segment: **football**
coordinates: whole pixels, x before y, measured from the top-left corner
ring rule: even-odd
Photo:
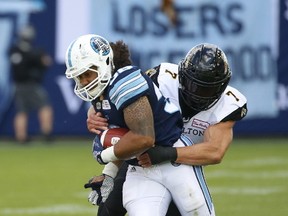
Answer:
[[[121,139],[121,137],[125,135],[129,130],[130,129],[125,128],[111,128],[102,132],[101,136],[100,137],[100,141],[104,149],[105,149],[114,145]]]

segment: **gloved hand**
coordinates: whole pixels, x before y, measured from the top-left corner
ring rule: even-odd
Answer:
[[[102,196],[102,202],[105,202],[107,199],[112,190],[113,190],[114,186],[114,179],[108,175],[104,175],[105,177],[103,181],[103,183],[100,189]]]
[[[92,150],[93,154],[96,154],[104,150],[104,149],[100,140],[100,135],[96,135],[93,141],[92,146]]]
[[[92,203],[94,205],[98,205],[100,204],[102,200],[101,189],[100,189],[103,183],[104,177],[105,179],[104,175],[99,175],[101,176],[96,176],[91,178],[84,186],[84,188],[90,188],[93,190],[89,193],[88,197],[88,201]]]
[[[92,146],[92,152],[94,157],[98,162],[99,164],[103,165],[108,164],[104,162],[101,156],[101,154],[104,149],[100,140],[100,139],[99,135],[96,135],[93,141]]]
[[[113,178],[109,176],[104,174],[104,175],[94,177],[90,179],[88,183],[83,186],[86,188],[92,188],[92,190],[89,194],[88,197],[88,201],[92,203],[94,205],[98,205],[102,202],[105,202],[109,195],[112,190],[113,190],[114,182]]]

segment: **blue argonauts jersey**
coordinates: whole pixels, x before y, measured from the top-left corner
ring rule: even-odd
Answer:
[[[115,126],[127,128],[124,118],[123,109],[131,104],[143,96],[147,96],[153,112],[155,135],[155,145],[172,146],[179,139],[182,132],[183,124],[180,110],[174,104],[170,103],[168,99],[164,98],[157,87],[147,75],[143,73],[140,69],[134,66],[128,66],[118,70],[113,76],[108,86],[105,90],[101,99],[99,97],[92,102],[95,110],[102,113],[104,117],[108,120],[108,124],[111,126],[115,125]]]
[[[195,143],[199,143],[203,142],[204,136],[204,131],[211,125],[217,124],[217,123],[231,120],[234,121],[238,121],[245,117],[247,113],[247,100],[245,96],[236,89],[228,85],[219,99],[216,104],[209,109],[204,111],[199,112],[193,116],[189,118],[183,118],[184,125],[183,132]],[[159,87],[161,93],[173,103],[180,109],[181,109],[179,102],[179,94],[178,90],[179,86],[178,75],[178,65],[169,63],[162,63],[158,68],[154,78],[153,78]],[[157,79],[155,80],[155,76]]]

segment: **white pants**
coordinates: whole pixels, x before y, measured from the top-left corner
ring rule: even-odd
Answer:
[[[129,216],[165,216],[172,198],[175,203],[182,216],[188,216],[192,215],[203,216],[215,216],[214,208],[208,189],[206,185],[201,166],[191,166],[180,164],[174,164],[167,162],[147,168],[143,168],[138,166],[133,166],[129,165],[126,176],[126,180],[123,187],[123,204],[127,211]],[[177,142],[177,146],[183,142],[179,140]]]

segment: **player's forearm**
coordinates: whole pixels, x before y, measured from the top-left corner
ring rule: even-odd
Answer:
[[[155,140],[153,136],[147,136],[141,135],[134,133],[131,131],[129,131],[114,145],[101,151],[95,152],[94,156],[100,164],[106,164],[109,162],[120,160],[128,160],[138,156],[150,148],[154,145]]]
[[[226,150],[221,148],[222,147],[208,145],[210,144],[208,143],[202,143],[198,144],[195,144],[191,146],[187,147],[178,147],[177,150],[177,158],[176,162],[191,165],[208,165],[217,164],[221,162]]]
[[[208,165],[221,163],[222,160],[228,148],[232,141],[233,137],[233,127],[236,122],[230,121],[231,122],[226,122],[215,124],[217,125],[212,125],[207,128],[204,133],[204,140],[202,143],[198,143],[188,147],[182,148],[177,148],[177,154],[178,156],[176,162],[193,165]]]
[[[136,134],[130,131],[126,134],[125,134],[114,147],[114,152],[117,158],[124,160],[125,160],[138,155],[144,152],[153,146],[155,141],[152,137],[148,136],[144,136]]]
[[[111,162],[105,165],[104,170],[103,168],[102,174],[108,175],[113,178],[115,178],[121,165],[122,165],[123,161],[114,161],[116,162]]]

